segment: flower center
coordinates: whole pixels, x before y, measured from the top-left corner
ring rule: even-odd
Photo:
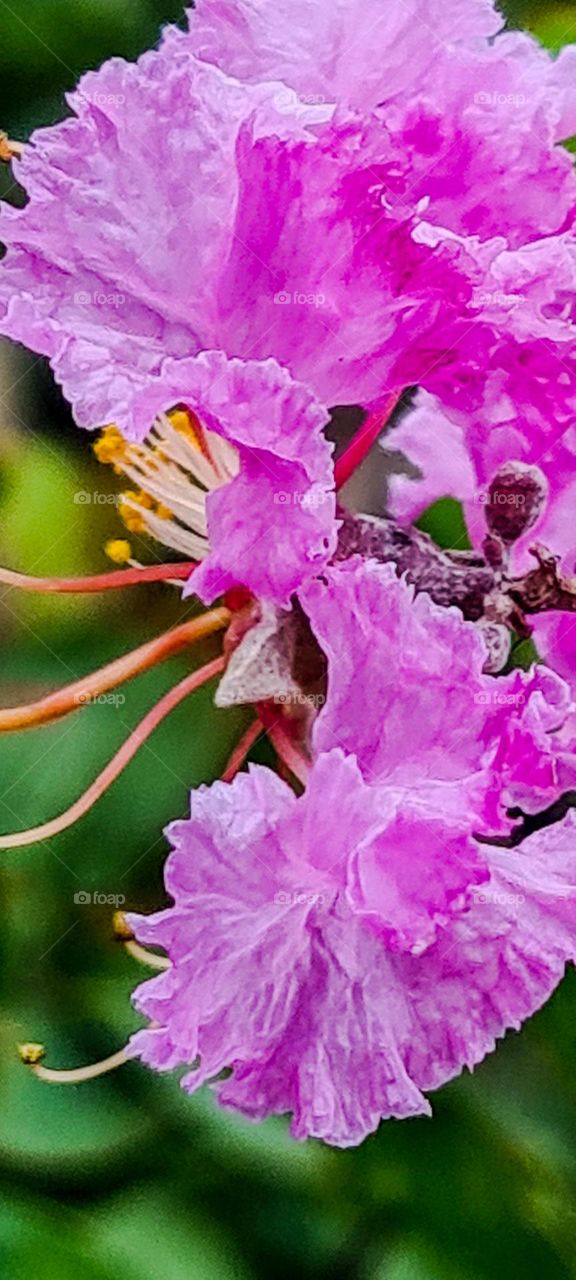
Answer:
[[[129,532],[137,535],[148,534],[164,545],[196,561],[205,559],[209,550],[205,499],[209,493],[234,478],[238,471],[238,457],[233,447],[216,433],[206,430],[191,411],[181,406],[168,413],[158,416],[145,442],[138,444],[127,441],[116,425],[106,426],[93,447],[100,463],[113,466],[115,473],[124,476],[135,486],[121,494],[120,515]]]

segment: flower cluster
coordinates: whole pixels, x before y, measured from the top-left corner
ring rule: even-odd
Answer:
[[[82,427],[103,430],[96,455],[131,483],[119,507],[129,532],[153,537],[183,558],[170,565],[142,567],[125,541],[111,551],[132,566],[79,590],[169,578],[206,604],[224,603],[65,693],[76,706],[202,635],[226,629],[223,654],[166,695],[73,811],[34,831],[0,839],[5,848],[63,829],[103,792],[162,716],[204,680],[220,677],[215,704],[250,703],[257,715],[220,782],[192,793],[190,817],[173,825],[165,881],[174,905],[153,917],[128,916],[121,933],[135,954],[163,970],[136,991],[136,1005],[149,1021],[125,1050],[161,1071],[186,1066],[185,1089],[214,1080],[220,1102],[257,1118],[291,1111],[293,1133],[343,1145],[357,1143],[384,1118],[428,1112],[426,1093],[478,1061],[545,1001],[576,954],[575,819],[562,803],[576,773],[571,687],[570,641],[576,586],[560,573],[558,557],[571,549],[576,353],[574,317],[576,177],[563,141],[576,132],[575,49],[553,60],[525,35],[504,33],[491,0],[412,0],[398,7],[371,0],[295,0],[289,7],[264,0],[198,0],[185,29],[167,28],[159,48],[132,65],[116,59],[84,77],[70,100],[72,117],[34,135],[16,165],[29,202],[0,213],[0,236],[8,248],[0,270],[0,331],[47,357]],[[389,512],[377,521],[337,506],[336,495],[387,426],[386,444],[407,462],[390,476]],[[438,549],[412,523],[433,501],[447,495],[462,501],[476,550]],[[325,429],[335,405],[360,408],[362,425],[334,467]],[[532,614],[551,666],[509,670],[512,641],[530,635]],[[62,714],[61,696],[0,715],[0,730]],[[260,731],[274,745],[283,773],[244,764]],[[526,567],[527,532],[536,525],[553,549],[536,546],[537,567]],[[26,1060],[47,1076],[34,1045]]]

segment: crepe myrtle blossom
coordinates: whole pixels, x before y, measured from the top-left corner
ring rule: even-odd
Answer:
[[[243,667],[244,701],[256,703],[256,718],[236,748],[220,783],[192,795],[190,820],[175,825],[166,883],[175,905],[155,918],[122,921],[119,932],[134,956],[163,973],[136,993],[137,1005],[152,1023],[109,1061],[63,1074],[41,1064],[41,1046],[23,1046],[23,1057],[43,1079],[76,1083],[138,1055],[158,1069],[187,1066],[186,1087],[193,1088],[229,1067],[233,1074],[217,1088],[221,1102],[255,1116],[291,1110],[294,1133],[344,1145],[360,1141],[384,1116],[417,1114],[429,1108],[423,1094],[483,1058],[499,1036],[531,1014],[551,992],[574,948],[573,825],[571,816],[543,833],[530,835],[512,855],[512,806],[529,816],[562,799],[575,776],[568,688],[551,672],[514,673],[497,679],[485,673],[487,653],[481,629],[452,607],[440,607],[397,575],[396,567],[353,555],[302,584],[292,613],[298,644],[276,649],[277,676],[289,662],[290,695],[261,701],[253,671]],[[49,838],[70,826],[92,807],[171,708],[208,680],[225,680],[257,631],[262,606],[245,592],[229,592],[224,605],[192,619],[73,686],[33,704],[0,713],[0,731],[34,726],[72,711],[199,638],[226,630],[224,653],[181,681],[154,707],[84,795],[65,813],[33,830],[0,837],[0,847],[11,848]],[[157,459],[168,446],[192,472],[233,463],[183,410],[157,419]],[[31,580],[2,570],[2,580],[37,590],[87,590],[127,586],[152,578],[187,581],[191,567],[187,561],[148,569],[137,566],[85,581]],[[107,460],[138,482],[155,474],[152,453],[106,432],[99,445]],[[281,763],[306,788],[300,797],[268,768],[236,776],[260,732],[266,729]],[[256,675],[270,667],[271,653],[256,650]],[[139,496],[127,509],[139,521],[149,509]],[[188,480],[186,516],[191,525],[192,496],[203,491]],[[326,693],[307,699],[321,671]],[[186,536],[200,538],[198,512]],[[166,957],[147,950],[147,943],[165,948]],[[171,513],[157,520],[176,527]]]
[[[296,1138],[316,1137],[339,1146],[355,1145],[376,1128],[381,1118],[431,1114],[426,1093],[481,1061],[508,1028],[518,1028],[551,994],[576,952],[575,823],[572,815],[515,851],[478,847],[446,813],[394,789],[365,783],[356,761],[336,748],[314,764],[305,796],[299,799],[270,771],[256,766],[229,786],[218,783],[193,795],[190,818],[169,829],[173,850],[166,867],[166,884],[174,905],[153,917],[129,917],[139,941],[166,949],[172,966],[137,989],[135,1003],[154,1025],[134,1035],[127,1051],[160,1071],[187,1066],[182,1083],[190,1093],[231,1066],[230,1077],[215,1086],[219,1102],[256,1119],[288,1111],[293,1114],[292,1133]]]
[[[505,417],[509,428],[493,468],[525,457],[517,441],[558,441],[573,414],[572,219],[576,190],[570,159],[556,144],[573,131],[572,52],[553,62],[525,37],[496,36],[501,21],[487,0],[414,3],[393,14],[375,5],[294,5],[202,0],[187,33],[169,29],[159,49],[132,65],[116,59],[84,78],[70,100],[72,118],[35,134],[14,165],[29,202],[1,213],[0,330],[48,357],[82,427],[101,428],[95,453],[129,483],[120,510],[131,536],[150,535],[179,556],[175,562],[142,566],[128,541],[113,540],[109,554],[127,567],[84,580],[38,579],[1,569],[0,580],[30,590],[89,592],[168,581],[212,606],[58,693],[0,713],[0,732],[34,727],[76,710],[202,638],[223,636],[221,651],[163,695],[76,804],[37,828],[0,837],[0,849],[24,846],[60,833],[89,811],[167,714],[203,684],[216,681],[216,706],[242,701],[255,710],[218,783],[192,795],[190,818],[173,826],[166,880],[174,905],[159,915],[120,922],[122,938],[133,955],[163,972],[135,997],[150,1025],[105,1063],[62,1074],[43,1066],[41,1046],[25,1045],[22,1055],[42,1079],[78,1082],[138,1055],[157,1069],[187,1068],[187,1089],[230,1071],[216,1086],[221,1102],[256,1117],[290,1111],[294,1133],[344,1145],[360,1141],[385,1116],[427,1112],[426,1093],[479,1060],[547,998],[574,953],[573,818],[555,819],[573,781],[573,713],[569,690],[553,672],[502,675],[513,629],[539,608],[573,611],[576,592],[541,562],[535,576],[510,577],[510,555],[539,514],[545,488],[534,475],[530,517],[499,533],[488,523],[481,554],[443,553],[411,525],[383,519],[383,530],[336,507],[334,494],[358,466],[409,386],[445,414],[468,483],[488,435]],[[334,404],[360,405],[368,415],[333,470],[323,428]],[[267,733],[285,778],[261,767],[237,777],[261,732]],[[452,450],[441,443],[448,478]]]
[[[527,838],[516,852],[498,847],[512,837],[510,804],[529,814],[560,798],[574,776],[570,732],[571,699],[563,682],[549,671],[495,678],[484,673],[486,650],[481,630],[453,607],[440,607],[397,575],[395,567],[353,556],[302,585],[292,616],[299,624],[300,641],[291,672],[297,690],[304,669],[326,668],[326,693],[298,715],[298,696],[256,703],[257,717],[237,746],[221,782],[192,794],[190,819],[173,825],[165,883],[175,905],[149,919],[136,916],[120,922],[120,936],[134,956],[162,972],[134,997],[151,1024],[102,1064],[61,1073],[43,1065],[41,1045],[22,1046],[22,1056],[41,1079],[78,1083],[137,1056],[160,1071],[186,1066],[185,1087],[193,1090],[228,1069],[231,1076],[216,1085],[220,1101],[253,1117],[292,1111],[295,1137],[315,1136],[340,1146],[358,1142],[385,1117],[427,1113],[426,1093],[482,1059],[509,1027],[517,1027],[549,996],[574,952],[576,917],[573,818]],[[0,714],[0,730],[35,725],[75,708],[196,639],[227,629],[223,655],[187,677],[156,705],[84,796],[67,813],[31,831],[0,838],[0,848],[25,845],[58,833],[87,812],[171,708],[208,679],[223,678],[258,626],[252,601],[229,594],[228,606],[212,609],[57,696]],[[285,768],[305,789],[301,796],[269,769],[238,771],[264,728]],[[158,430],[193,444],[195,424],[160,418]],[[113,573],[100,587],[147,580],[145,568]],[[187,563],[165,566],[163,577],[189,575]],[[83,589],[52,582],[45,589]]]
[[[560,680],[514,675],[497,682],[482,674],[483,644],[478,631],[453,610],[442,610],[412,590],[387,567],[352,561],[326,573],[303,593],[306,613],[328,660],[328,698],[313,728],[313,759],[301,798],[269,770],[256,767],[234,781],[193,792],[189,818],[170,827],[166,887],[174,905],[150,918],[129,916],[137,941],[165,950],[172,966],[137,990],[134,1002],[153,1024],[133,1037],[127,1051],[160,1071],[187,1066],[182,1086],[191,1092],[231,1067],[230,1077],[216,1086],[219,1102],[255,1118],[292,1111],[292,1134],[345,1146],[359,1142],[385,1117],[430,1113],[425,1093],[480,1061],[509,1027],[517,1027],[548,997],[576,948],[575,844],[572,817],[562,827],[530,839],[513,855],[473,839],[479,825],[523,786],[554,790],[554,760],[545,732],[563,721],[570,704]]]

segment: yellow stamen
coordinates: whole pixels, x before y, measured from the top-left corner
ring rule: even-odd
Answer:
[[[134,941],[134,934],[126,919],[124,912],[118,910],[113,914],[112,923],[113,933],[115,940],[124,943]]]
[[[114,425],[106,426],[92,447],[98,461],[104,465],[112,465],[118,475],[122,473],[122,463],[125,459],[128,451],[128,445],[118,427]]]
[[[82,1068],[61,1071],[47,1068],[42,1065],[42,1060],[45,1054],[44,1046],[35,1044],[18,1046],[19,1055],[22,1062],[31,1069],[32,1073],[39,1079],[49,1083],[60,1084],[78,1084],[98,1077],[115,1069],[128,1061],[125,1049],[121,1050],[101,1061]]]
[[[131,505],[133,503],[144,510],[152,510],[154,504],[152,498],[142,490],[137,492],[129,490],[124,493],[118,508],[120,516],[128,531],[136,535],[142,535],[146,533],[147,529],[145,518]]]
[[[200,450],[202,447],[202,440],[200,424],[192,415],[184,410],[175,410],[168,414],[169,419],[174,429],[184,436],[194,445]]]
[[[36,1066],[41,1062],[45,1055],[45,1048],[41,1043],[22,1043],[17,1046],[20,1058],[23,1064],[30,1066]]]
[[[171,967],[171,961],[166,957],[152,952],[137,942],[123,912],[118,910],[113,917],[113,931],[115,940],[122,943],[126,952],[139,962],[155,970],[164,971]]]
[[[105,553],[112,562],[119,565],[129,563],[132,558],[132,548],[129,540],[119,539],[111,539],[105,545]]]
[[[20,157],[23,153],[24,148],[22,144],[10,139],[4,131],[0,131],[0,161],[8,163],[15,157]]]

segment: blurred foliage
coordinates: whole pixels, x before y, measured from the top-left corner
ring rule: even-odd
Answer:
[[[329,1280],[552,1280],[576,1279],[575,1235],[576,1151],[576,978],[571,974],[549,1005],[475,1074],[454,1083],[435,1099],[435,1119],[386,1124],[358,1151],[340,1152],[291,1142],[281,1119],[256,1127],[214,1108],[210,1093],[185,1099],[175,1079],[154,1077],[135,1064],[81,1089],[43,1087],[17,1063],[13,1044],[31,1038],[47,1041],[51,1066],[80,1064],[113,1052],[137,1023],[128,997],[144,973],[111,941],[110,908],[73,902],[82,889],[124,897],[130,906],[148,909],[162,904],[163,825],[186,810],[189,787],[218,774],[244,722],[238,713],[211,715],[209,690],[182,706],[141,751],[125,775],[76,829],[46,843],[3,857],[2,932],[0,1167],[0,1271],[7,1280],[239,1280]],[[5,357],[0,463],[0,560],[32,572],[89,572],[103,568],[102,542],[119,531],[104,472],[94,464],[86,438],[76,433],[42,362],[12,352]],[[62,95],[84,70],[114,53],[134,57],[155,41],[161,23],[181,18],[180,0],[0,0],[0,121],[16,138],[62,115]],[[69,681],[134,646],[182,617],[182,602],[169,587],[114,597],[40,599],[1,589],[2,703],[13,703]],[[188,665],[180,658],[124,689],[126,703],[89,706],[62,723],[0,742],[0,818],[4,831],[38,822],[62,810],[92,779],[140,717]],[[509,17],[555,48],[576,35],[576,6],[509,2]],[[423,525],[443,544],[464,545],[461,512],[444,502],[428,513]]]

